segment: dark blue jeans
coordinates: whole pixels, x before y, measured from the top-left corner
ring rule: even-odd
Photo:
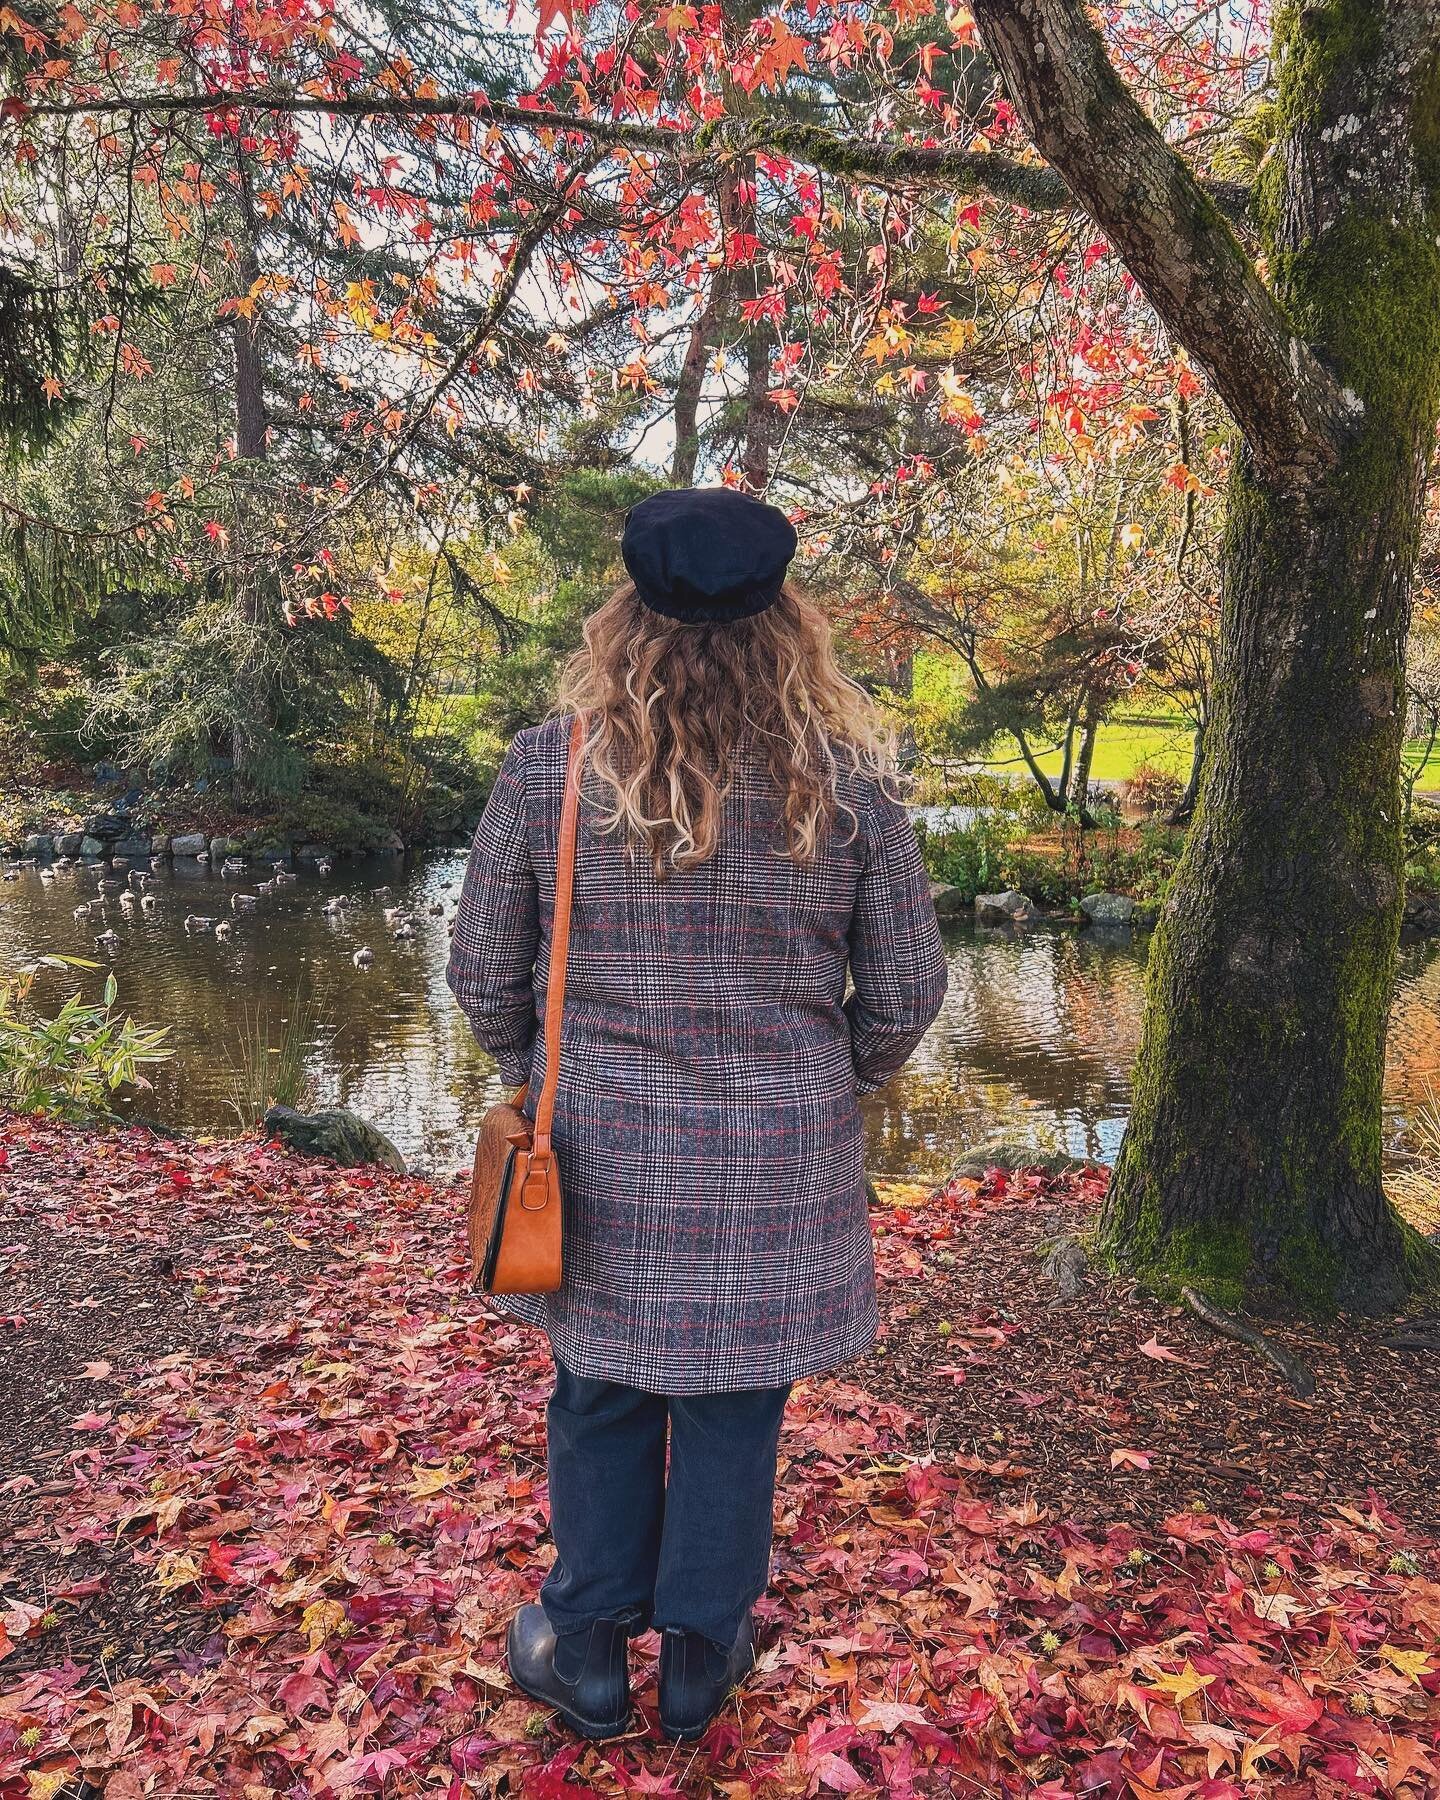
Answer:
[[[556,1386],[547,1411],[550,1511],[557,1560],[542,1587],[541,1602],[557,1636],[585,1628],[598,1619],[632,1618],[637,1628],[694,1630],[729,1648],[745,1613],[768,1584],[777,1442],[788,1388],[668,1397],[574,1375],[556,1361]]]

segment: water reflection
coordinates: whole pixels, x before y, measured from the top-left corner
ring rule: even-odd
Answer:
[[[467,1162],[479,1117],[501,1091],[488,1059],[474,1044],[445,987],[446,920],[454,911],[464,854],[444,851],[422,859],[342,863],[329,878],[306,873],[249,913],[232,913],[230,894],[253,891],[260,875],[234,882],[193,861],[156,872],[154,911],[127,915],[111,900],[105,919],[121,940],[113,958],[123,1005],[144,1023],[170,1023],[178,1055],[154,1071],[154,1092],[139,1098],[139,1110],[190,1129],[231,1130],[234,1072],[246,1009],[281,1017],[300,993],[317,1021],[307,1057],[317,1101],[351,1105],[393,1137],[413,1165],[445,1174]],[[952,981],[943,1012],[905,1073],[889,1090],[865,1102],[873,1171],[942,1170],[962,1149],[995,1135],[1109,1161],[1118,1147],[1128,1105],[1128,1070],[1141,1027],[1144,940],[1097,930],[980,928],[963,921],[946,926]],[[100,921],[75,921],[74,908],[97,894],[97,875],[72,866],[45,883],[34,869],[0,886],[0,962],[10,969],[49,951],[96,957]],[[1387,1084],[1392,1131],[1440,1070],[1440,945],[1429,941],[1403,947]],[[43,992],[56,999],[77,985],[98,993],[104,971],[82,976],[47,974]],[[232,918],[230,942],[183,928],[187,913]],[[395,942],[381,912],[398,904],[415,918],[415,940]],[[340,917],[325,914],[325,900],[342,891],[354,902]],[[373,966],[358,970],[351,959],[361,944],[374,950]]]

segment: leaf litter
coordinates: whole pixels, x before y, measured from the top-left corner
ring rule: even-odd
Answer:
[[[1046,1239],[1084,1227],[1103,1189],[1103,1172],[990,1174],[927,1194],[883,1185],[875,1219],[885,1332],[870,1359],[796,1390],[782,1443],[774,1582],[760,1609],[760,1667],[699,1746],[669,1747],[654,1732],[653,1638],[638,1642],[636,1727],[617,1744],[582,1746],[507,1683],[502,1632],[548,1566],[542,1448],[550,1363],[542,1337],[488,1313],[464,1285],[462,1186],[324,1165],[260,1140],[172,1140],[1,1118],[4,1402],[0,1406],[0,1797],[203,1795],[242,1797],[578,1795],[1123,1797],[1440,1793],[1440,1600],[1435,1531],[1440,1386],[1432,1358],[1382,1348],[1383,1326],[1351,1319],[1290,1332],[1321,1381],[1308,1406],[1186,1315],[1093,1274],[1063,1303],[1040,1271]]]

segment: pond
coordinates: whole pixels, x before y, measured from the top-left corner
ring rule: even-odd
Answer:
[[[112,957],[123,1007],[144,1024],[170,1024],[176,1056],[151,1071],[155,1089],[135,1101],[135,1109],[172,1126],[222,1132],[237,1128],[233,1097],[247,1018],[279,1019],[302,994],[316,1023],[307,1048],[315,1103],[349,1105],[388,1133],[414,1167],[445,1175],[468,1162],[478,1120],[501,1091],[488,1058],[475,1045],[446,988],[447,920],[454,912],[465,855],[456,849],[418,857],[341,862],[328,877],[305,872],[250,913],[231,913],[230,894],[255,890],[259,870],[236,882],[196,862],[163,865],[154,876],[155,908],[127,916],[112,901],[106,915],[119,940]],[[964,920],[946,925],[951,987],[942,1013],[901,1079],[864,1103],[873,1174],[940,1173],[965,1149],[997,1136],[1104,1161],[1113,1160],[1127,1116],[1130,1067],[1142,1016],[1145,937],[1063,927],[981,929]],[[32,867],[0,885],[0,965],[9,971],[47,952],[96,957],[98,923],[72,917],[76,906],[97,896],[97,866],[70,865],[45,878]],[[1440,1069],[1440,941],[1403,946],[1387,1084],[1392,1137]],[[46,972],[42,996],[55,1002],[77,986],[98,994],[104,972]],[[232,918],[230,941],[183,926],[191,913]],[[381,914],[398,905],[416,921],[414,941],[395,941]],[[355,902],[340,916],[325,913],[325,901],[343,891]],[[370,967],[356,968],[353,953],[363,944],[374,952]]]

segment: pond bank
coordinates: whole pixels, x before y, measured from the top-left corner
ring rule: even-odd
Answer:
[[[377,790],[359,805],[352,795],[320,787],[305,790],[287,802],[249,808],[235,803],[220,780],[183,786],[158,783],[103,763],[90,768],[74,765],[13,769],[0,808],[0,857],[144,860],[153,857],[237,856],[263,864],[397,853],[419,847],[468,844],[480,812],[481,794],[448,795],[441,817],[420,806],[403,807]]]

